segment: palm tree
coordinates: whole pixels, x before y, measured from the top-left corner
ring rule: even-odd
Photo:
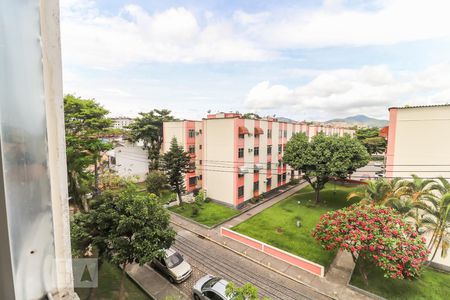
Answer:
[[[444,259],[447,255],[450,245],[450,184],[445,178],[439,178],[440,184],[434,187],[438,195],[428,196],[424,201],[427,205],[424,207],[425,213],[422,218],[422,222],[425,232],[433,232],[432,236],[427,247],[431,250],[435,247],[435,249],[431,258],[430,263],[434,258],[439,248],[441,248],[441,255]]]
[[[366,185],[359,189],[351,193],[347,197],[347,201],[355,198],[359,198],[362,204],[370,204],[387,205],[393,202],[399,198],[397,191],[399,187],[400,179],[396,178],[389,180],[381,178],[374,181],[368,181]]]
[[[422,218],[420,214],[421,208],[424,208],[423,203],[428,199],[433,197],[433,190],[437,189],[439,185],[437,182],[431,179],[423,179],[414,174],[411,174],[412,180],[408,179],[400,180],[398,184],[397,194],[399,198],[408,203],[411,210],[408,212],[406,212],[406,207],[403,207],[406,213],[404,214],[414,219],[416,230],[418,232],[421,226]],[[411,209],[416,208],[413,210]]]

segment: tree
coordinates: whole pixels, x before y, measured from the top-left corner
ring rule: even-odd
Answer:
[[[190,171],[190,158],[189,153],[185,152],[182,146],[178,146],[176,138],[172,138],[171,145],[169,151],[163,155],[162,160],[162,166],[167,176],[169,186],[170,185],[174,192],[176,192],[178,196],[180,205],[182,204],[182,200],[181,195],[185,191],[184,174]]]
[[[237,287],[234,283],[230,282],[229,282],[226,287],[225,293],[226,297],[227,297],[234,300],[259,300],[258,292],[257,288],[250,283],[247,283],[240,287]],[[262,299],[266,299],[268,300],[269,299],[265,297]]]
[[[441,248],[441,257],[446,258],[450,245],[450,184],[446,178],[439,177],[440,185],[435,186],[435,191],[437,194],[432,193],[432,196],[428,196],[425,201],[425,207],[423,207],[425,212],[422,216],[421,224],[425,230],[425,233],[432,231],[432,235],[429,241],[428,247],[431,251],[434,247],[434,251],[430,261],[431,262],[435,257],[439,248]]]
[[[322,133],[314,136],[310,142],[304,133],[297,133],[286,143],[286,151],[282,160],[293,168],[303,173],[303,177],[313,188],[315,191],[316,204],[320,202],[320,192],[331,177],[345,178],[359,168],[366,165],[369,161],[369,155],[366,150],[357,139],[353,139],[348,134],[343,137],[333,136],[326,136]]]
[[[69,94],[65,96],[64,101],[66,144],[66,148],[68,175],[69,194],[73,201],[78,207],[87,211],[89,208],[85,195],[91,191],[93,186],[94,192],[98,192],[98,164],[101,156],[101,152],[111,148],[111,144],[102,141],[100,138],[110,127],[112,123],[106,116],[109,112],[92,99],[83,99]],[[94,167],[94,173],[89,169],[90,165]]]
[[[156,109],[146,113],[143,112],[139,113],[140,117],[136,118],[128,127],[129,131],[129,141],[136,142],[142,140],[145,148],[148,152],[149,166],[149,171],[159,169],[160,152],[163,141],[163,122],[176,120],[171,115],[171,111],[166,109],[160,110]]]
[[[164,250],[170,247],[175,237],[175,232],[169,225],[169,214],[162,206],[155,195],[143,195],[138,193],[136,186],[128,181],[125,188],[119,192],[110,192],[106,193],[93,202],[90,213],[79,213],[74,216],[72,228],[77,228],[73,236],[74,244],[84,246],[89,244],[99,249],[99,257],[108,260],[122,268],[122,274],[120,286],[119,299],[124,299],[124,283],[126,268],[131,263],[145,264],[164,255]]]
[[[368,284],[367,271],[367,262],[383,270],[385,277],[402,279],[409,278],[414,278],[418,276],[423,262],[426,261],[429,252],[426,247],[424,238],[420,238],[415,230],[397,213],[390,208],[382,206],[356,204],[349,207],[327,213],[321,216],[320,220],[312,234],[326,250],[346,250],[350,252],[355,263],[359,259],[358,267],[366,285]]]
[[[396,178],[389,180],[382,178],[377,178],[379,179],[369,181],[354,191],[348,194],[347,200],[351,200],[355,198],[359,198],[362,204],[367,204],[388,205],[388,203],[392,202],[399,198],[399,194],[397,191],[400,186],[400,179]]]
[[[384,153],[386,149],[387,144],[386,140],[382,137],[379,136],[379,128],[373,127],[371,128],[361,128],[357,129],[355,134],[357,139],[361,141],[361,143],[365,146],[367,150],[371,155],[379,153]]]
[[[145,183],[146,182],[147,191],[156,195],[160,196],[162,191],[166,189],[168,187],[166,175],[163,172],[159,171],[152,171],[147,175]]]

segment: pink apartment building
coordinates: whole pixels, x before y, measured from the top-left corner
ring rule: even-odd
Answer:
[[[287,183],[299,175],[282,161],[287,141],[296,133],[302,132],[311,137],[321,132],[330,135],[354,134],[353,130],[316,124],[309,125],[304,122],[279,122],[276,118],[253,119],[247,119],[236,113],[220,113],[209,115],[201,121],[173,121],[164,123],[164,136],[163,151],[166,152],[169,148],[173,137],[191,154],[192,162],[195,166],[195,171],[186,175],[186,187],[188,192],[201,187],[209,198],[227,205],[237,207],[254,197],[270,191]]]

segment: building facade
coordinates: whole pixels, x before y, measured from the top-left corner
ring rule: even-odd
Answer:
[[[390,178],[397,177],[410,178],[412,173],[424,178],[436,178],[440,176],[450,178],[450,132],[450,105],[436,105],[434,106],[398,107],[393,107],[389,109],[389,126],[382,129],[380,135],[385,137],[388,141],[386,156],[386,177]]]
[[[116,118],[112,118],[113,124],[112,123],[113,128],[118,129],[124,129],[128,126],[133,122],[133,120],[132,118],[124,117],[120,117]]]
[[[170,147],[171,140],[175,137],[180,145],[191,154],[193,166],[195,165],[195,171],[186,175],[186,185],[188,192],[201,187],[205,192],[207,197],[231,206],[238,207],[248,200],[286,184],[292,179],[298,176],[282,159],[287,141],[296,133],[302,132],[311,138],[321,132],[327,135],[335,135],[354,134],[353,130],[315,124],[309,124],[302,122],[279,122],[276,118],[253,119],[243,118],[240,114],[232,113],[209,114],[203,121],[173,121],[164,123],[164,137],[163,152],[167,152]]]

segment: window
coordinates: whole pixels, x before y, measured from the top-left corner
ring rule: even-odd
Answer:
[[[239,148],[238,151],[238,158],[243,158],[244,156],[244,148]]]
[[[195,186],[197,183],[197,177],[190,177],[189,180],[189,186]]]
[[[268,178],[266,183],[267,187],[271,188],[269,187],[271,187],[272,179],[270,178]]]
[[[238,173],[238,178],[240,178],[244,177],[244,174],[242,173]]]
[[[199,165],[202,165],[202,160],[199,160]]]
[[[280,143],[278,146],[278,154],[282,154],[282,146]]]
[[[202,149],[202,145],[199,145],[199,149],[201,150]]]
[[[206,297],[208,297],[208,299],[213,300],[222,300],[222,297],[216,294],[215,292],[211,291],[206,291],[205,294]]]
[[[280,129],[279,132],[279,138],[281,138],[283,134],[283,130]]]
[[[202,134],[202,129],[200,129],[199,132],[199,134]]]
[[[283,173],[282,176],[282,181],[286,181],[286,173]]]
[[[271,170],[272,169],[271,162],[267,162],[267,170]]]
[[[272,146],[270,145],[268,146],[267,147],[267,155],[271,155],[272,153]]]
[[[198,178],[198,180],[202,180],[202,175],[199,175]]]
[[[254,174],[259,174],[259,170],[257,169],[255,169],[254,172]]]
[[[272,129],[268,129],[267,132],[267,138],[271,139],[272,137]]]
[[[189,145],[189,153],[191,154],[195,154],[195,145]]]
[[[287,130],[284,130],[284,137],[287,138]]]
[[[257,182],[254,182],[253,187],[254,192],[258,192],[259,190],[259,181],[255,181]]]
[[[245,137],[245,134],[239,134],[239,138],[242,139],[246,138]]]
[[[278,174],[277,177],[278,183],[280,183],[282,179],[282,175],[280,174]]]
[[[254,147],[254,156],[259,156],[259,147]]]
[[[190,128],[188,132],[189,138],[194,138],[195,136],[195,130],[191,129]]]
[[[244,196],[244,186],[240,186],[239,188],[238,186],[238,198],[240,198]]]
[[[283,148],[283,151],[287,150],[286,149],[286,144],[284,144],[282,148]]]

